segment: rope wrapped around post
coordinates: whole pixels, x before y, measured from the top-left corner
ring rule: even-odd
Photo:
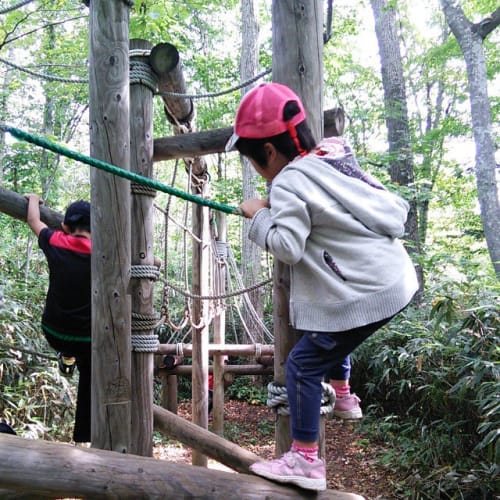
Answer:
[[[273,381],[268,384],[268,393],[267,406],[273,408],[275,412],[281,415],[289,415],[290,413],[288,402],[287,390],[285,386],[275,384]],[[323,389],[320,410],[320,414],[326,416],[332,413],[335,403],[335,392],[332,386],[324,382],[321,383]]]
[[[131,341],[132,351],[146,353],[155,353],[158,351],[159,341],[157,334],[142,335],[132,334],[131,337]]]
[[[157,352],[160,344],[158,335],[154,333],[133,333],[136,332],[153,331],[157,326],[160,319],[158,315],[145,315],[132,312],[132,319],[131,328],[132,332],[131,339],[131,343],[132,351],[146,353],[153,353]]]
[[[159,341],[158,335],[153,333],[147,334],[132,333],[131,338],[131,345],[133,352],[154,353],[158,351]],[[158,325],[160,321],[159,315],[155,314],[149,315],[132,312],[132,317],[131,328],[132,332],[136,332],[153,331]],[[131,278],[141,279],[142,278],[150,279],[154,281],[158,279],[160,275],[160,271],[157,266],[145,265],[133,265],[131,268]]]
[[[160,270],[157,266],[151,265],[131,265],[131,279],[138,279],[143,278],[150,279],[154,281],[158,280],[160,276]]]
[[[139,84],[143,85],[151,90],[154,95],[157,91],[157,76],[153,71],[148,63],[141,61],[131,57],[130,62],[130,85]],[[131,56],[137,55],[139,56],[143,56],[143,53],[136,54],[131,51]]]

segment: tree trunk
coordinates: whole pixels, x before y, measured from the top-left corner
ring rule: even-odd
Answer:
[[[413,160],[411,150],[410,131],[407,107],[407,102],[402,62],[398,37],[395,10],[388,0],[371,0],[375,23],[375,29],[379,47],[385,108],[386,123],[388,134],[390,175],[393,183],[403,186],[410,186],[414,183]],[[418,225],[417,203],[414,195],[409,201],[410,209],[406,225],[406,236],[410,253],[417,256],[420,252],[420,245]],[[420,266],[416,265],[420,286],[420,290],[417,296],[417,301],[420,301],[423,288],[423,273]]]
[[[500,207],[498,185],[496,178],[496,170],[495,149],[492,131],[491,109],[488,97],[486,65],[482,42],[487,35],[500,24],[500,8],[478,24],[472,24],[466,17],[463,11],[454,0],[441,0],[446,20],[457,40],[465,59],[468,79],[473,133],[476,146],[475,169],[477,188],[482,221],[486,242],[496,275],[500,280]]]
[[[240,76],[242,82],[248,81],[257,74],[259,49],[258,42],[259,28],[257,19],[255,14],[256,0],[242,0],[241,5],[242,29],[242,47]],[[248,239],[247,235],[251,223],[250,219],[244,218],[242,222],[242,271],[243,282],[247,285],[259,282],[261,278],[261,249]],[[258,175],[247,158],[242,158],[243,178],[243,200],[258,198],[256,186]],[[250,333],[243,338],[243,343],[263,342],[263,330],[245,307],[242,312],[243,319]],[[262,288],[258,289],[248,293],[248,305],[253,308],[260,319],[263,315]],[[242,90],[243,94],[249,91],[248,87]]]

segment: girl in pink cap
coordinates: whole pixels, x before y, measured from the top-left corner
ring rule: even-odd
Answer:
[[[318,457],[318,441],[323,378],[333,372],[337,373],[353,350],[407,306],[418,287],[416,275],[413,265],[399,238],[404,235],[404,226],[409,208],[407,202],[391,192],[360,168],[350,148],[339,138],[325,139],[317,145],[306,122],[306,115],[301,101],[291,89],[278,83],[261,84],[245,95],[238,108],[233,135],[225,149],[236,149],[249,159],[255,169],[270,185],[268,199],[249,199],[239,206],[245,217],[252,218],[248,238],[290,267],[290,284],[289,313],[292,326],[303,334],[289,355],[286,364],[286,383],[290,414],[292,449],[276,460],[255,463],[250,468],[255,474],[280,482],[318,491],[326,489],[325,461]]]

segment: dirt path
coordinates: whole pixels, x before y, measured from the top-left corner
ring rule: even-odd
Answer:
[[[372,445],[359,431],[357,424],[335,419],[326,421],[326,444],[327,480],[329,488],[355,493],[364,496],[366,500],[394,500],[398,498],[393,492],[392,485],[396,479],[389,469],[376,464],[376,454],[382,450]],[[273,458],[274,450],[274,415],[272,410],[264,406],[256,406],[238,401],[228,401],[225,405],[225,437],[230,440],[266,459]],[[191,452],[177,443],[169,442],[155,445],[155,457],[186,463],[191,463]],[[179,404],[179,415],[190,420],[190,403]],[[210,460],[209,467],[225,468]]]

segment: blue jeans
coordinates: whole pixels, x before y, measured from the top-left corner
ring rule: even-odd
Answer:
[[[325,379],[326,382],[329,382],[329,380],[350,380],[351,365],[350,356],[348,355],[339,362],[334,365],[327,373]]]
[[[372,334],[390,321],[392,317],[365,326],[342,332],[318,332],[302,331],[303,335],[289,354],[286,364],[286,383],[290,414],[292,439],[307,442],[314,442],[318,440],[319,434],[320,411],[322,394],[322,388],[321,384],[326,374],[343,363],[350,353]]]

